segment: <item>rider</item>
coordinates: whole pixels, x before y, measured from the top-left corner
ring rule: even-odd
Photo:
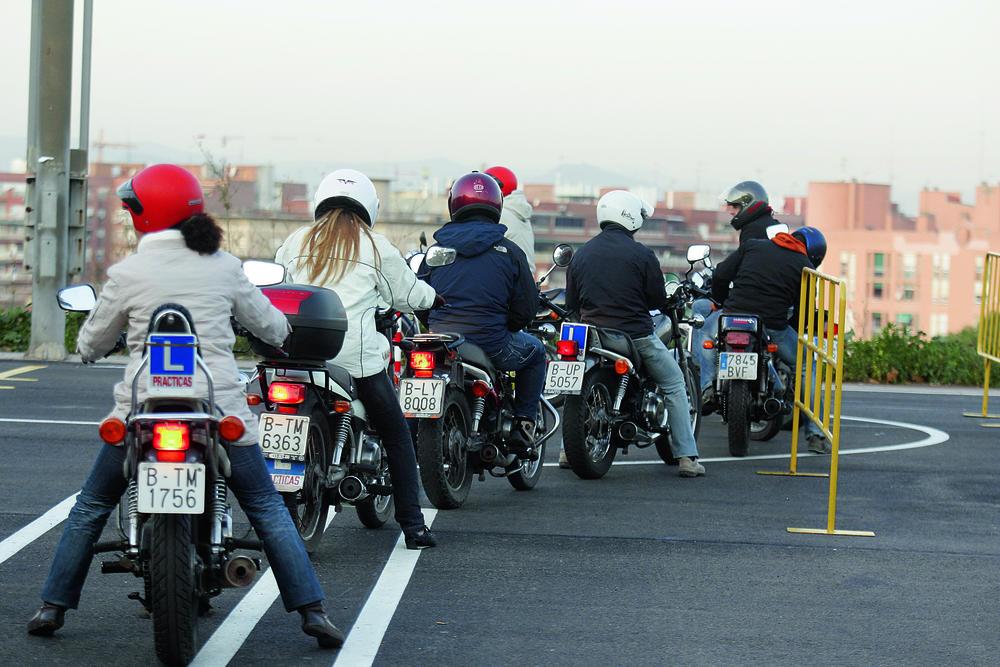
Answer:
[[[623,190],[615,190],[602,195],[597,206],[597,220],[603,230],[581,248],[572,259],[567,273],[566,308],[572,312],[577,312],[585,322],[622,331],[630,336],[643,361],[646,371],[665,394],[674,456],[679,459],[679,474],[683,477],[696,477],[705,473],[705,467],[698,460],[698,452],[690,421],[690,403],[686,394],[684,375],[677,361],[654,332],[650,310],[666,308],[667,299],[662,271],[653,250],[633,239],[634,234],[652,214],[654,208],[634,194]]]
[[[515,418],[511,436],[512,443],[525,451],[534,444],[534,428],[543,387],[546,361],[544,346],[539,340],[521,330],[530,323],[537,310],[538,292],[524,252],[512,241],[504,237],[507,228],[499,222],[504,201],[500,186],[492,176],[478,172],[471,172],[457,179],[450,189],[448,204],[451,221],[435,232],[434,237],[439,245],[455,249],[457,253],[454,263],[437,267],[421,266],[420,274],[447,300],[447,305],[429,313],[428,324],[431,330],[461,333],[470,342],[481,348],[498,369],[518,372],[514,403]]]
[[[499,182],[504,199],[500,223],[506,227],[505,237],[517,244],[525,254],[531,274],[535,276],[535,248],[534,237],[531,221],[532,208],[522,190],[518,189],[518,183],[516,175],[508,168],[501,166],[494,166],[484,172],[492,176]]]
[[[760,316],[770,339],[777,344],[779,357],[792,368],[796,366],[797,333],[788,323],[790,309],[799,305],[802,268],[818,268],[826,253],[826,239],[817,228],[803,227],[791,233],[779,233],[769,240],[751,239],[715,268],[712,289],[713,299],[727,311],[756,313]],[[716,352],[699,345],[695,347],[701,358],[701,387],[704,394],[711,394]],[[806,420],[806,433],[809,450],[816,453],[829,453],[829,446],[820,428],[810,420]],[[714,338],[717,334],[719,317],[722,311],[716,310],[707,317],[701,331],[702,338]]]
[[[753,239],[768,239],[767,228],[780,223],[773,217],[773,211],[769,204],[768,196],[762,185],[755,181],[743,181],[733,186],[723,193],[722,198],[725,203],[727,213],[732,216],[730,224],[735,229],[740,232],[739,242],[741,246],[746,242]]]
[[[419,504],[419,482],[412,439],[387,370],[391,343],[376,330],[374,315],[379,303],[407,311],[429,309],[438,301],[434,290],[415,276],[398,250],[382,235],[372,230],[378,215],[379,200],[373,183],[367,176],[353,169],[340,169],[329,174],[321,182],[313,199],[314,224],[300,228],[289,236],[276,253],[276,262],[285,266],[291,282],[328,288],[336,291],[345,308],[348,320],[348,334],[338,355],[331,362],[349,371],[370,420],[386,448],[395,504],[396,519],[403,531],[408,549],[419,549],[436,546],[435,538],[426,525]]]
[[[130,359],[124,377],[130,379],[143,363],[143,350],[151,315],[162,303],[181,304],[191,313],[204,359],[213,376],[215,403],[226,414],[242,418],[246,430],[243,438],[227,447],[232,470],[228,482],[263,545],[274,572],[286,611],[299,610],[304,632],[317,638],[321,647],[339,648],[345,635],[330,622],[323,609],[324,594],[291,517],[274,486],[257,443],[257,421],[247,407],[245,391],[231,350],[235,341],[230,322],[231,314],[266,343],[279,346],[291,331],[286,319],[244,275],[238,258],[219,250],[223,231],[204,211],[202,190],[196,178],[178,165],[156,164],[141,171],[117,190],[140,238],[136,253],[111,267],[101,295],[79,333],[78,350],[84,362],[93,362],[112,350],[122,330],[126,329]],[[43,604],[26,628],[33,635],[50,636],[64,624],[65,609],[77,607],[94,548],[109,515],[127,488],[128,480],[122,475],[125,447],[102,445],[89,475],[69,515],[42,592]],[[111,415],[125,419],[131,407],[131,382],[120,382],[114,387],[115,407]],[[146,400],[146,382],[139,381],[139,401]],[[198,386],[208,391],[202,380]]]

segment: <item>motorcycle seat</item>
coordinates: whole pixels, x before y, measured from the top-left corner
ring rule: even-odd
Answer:
[[[479,347],[467,341],[461,344],[456,350],[461,360],[485,371],[492,377],[497,377],[497,372],[492,362],[483,350]]]
[[[607,329],[601,328],[599,332],[601,347],[609,351],[626,357],[632,362],[637,372],[642,368],[642,358],[630,337],[623,332],[612,329]]]
[[[347,370],[328,361],[325,364],[326,370],[331,379],[348,392],[350,398],[353,400],[357,398],[356,387],[350,374]]]

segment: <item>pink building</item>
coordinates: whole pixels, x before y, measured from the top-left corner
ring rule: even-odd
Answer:
[[[982,286],[984,257],[1000,238],[1000,186],[982,186],[977,189],[975,205],[963,204],[958,194],[927,189],[920,194],[919,214],[915,219],[902,216],[890,199],[890,186],[852,182],[809,183],[806,223],[824,231],[829,249],[822,270],[848,280],[848,323],[858,337],[869,337],[890,322],[935,336],[957,331],[977,323]]]

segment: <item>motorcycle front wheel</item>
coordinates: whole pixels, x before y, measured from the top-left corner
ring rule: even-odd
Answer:
[[[582,479],[599,479],[609,471],[617,452],[611,441],[611,415],[612,405],[611,392],[599,373],[591,372],[584,380],[580,395],[570,395],[566,397],[564,405],[563,439],[566,456],[575,474]]]
[[[467,452],[468,440],[471,433],[471,416],[465,396],[458,391],[451,389],[446,392],[441,418],[435,419],[420,419],[418,427],[417,454],[421,479],[425,493],[433,505],[439,509],[455,509],[461,507],[467,498],[471,487],[473,475]]]
[[[366,527],[372,529],[380,529],[394,514],[394,500],[391,493],[384,495],[370,495],[355,504],[359,520]],[[380,443],[381,455],[381,463],[378,476],[383,480],[386,486],[391,486],[391,480],[388,470],[388,460],[384,448]]]

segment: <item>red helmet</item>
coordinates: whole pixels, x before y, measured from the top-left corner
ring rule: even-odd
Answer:
[[[503,166],[496,166],[486,169],[485,173],[489,174],[499,181],[504,198],[510,194],[517,189],[518,183],[517,178],[513,171]]]
[[[448,201],[449,212],[453,221],[475,212],[480,212],[495,222],[499,222],[503,203],[503,196],[499,184],[492,176],[475,171],[462,176],[455,181],[450,190]]]
[[[170,228],[197,214],[204,212],[204,202],[202,188],[194,175],[181,167],[170,164],[157,164],[145,168],[117,189],[117,195],[123,202],[122,207],[130,212],[136,231],[144,233],[155,232]]]

